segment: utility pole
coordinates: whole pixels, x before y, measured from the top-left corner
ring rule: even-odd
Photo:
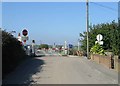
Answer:
[[[64,49],[65,55],[67,55],[67,42],[65,40],[65,44]]]
[[[80,43],[78,39],[78,52],[80,49]]]
[[[35,40],[32,40],[32,55],[35,56]]]
[[[86,15],[86,25],[87,37],[87,59],[89,59],[89,37],[88,39],[89,35],[88,37],[89,29],[89,5],[88,0],[87,0],[86,5],[86,12],[87,10]]]

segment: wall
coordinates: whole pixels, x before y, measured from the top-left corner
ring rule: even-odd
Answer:
[[[112,57],[110,56],[105,56],[96,54],[92,54],[91,56],[91,60],[92,60],[107,67],[110,68],[112,68]]]
[[[119,72],[120,72],[120,59],[118,59],[118,56],[114,56],[114,69]]]

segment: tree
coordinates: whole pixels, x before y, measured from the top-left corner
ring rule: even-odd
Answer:
[[[43,48],[48,49],[50,47],[46,44],[42,44],[41,43],[40,48]]]
[[[111,34],[111,38],[112,38],[111,42],[111,46],[113,51],[115,55],[118,55],[118,53],[120,57],[120,29],[119,25],[115,26],[113,24],[113,28],[115,29],[112,29]]]
[[[98,34],[102,34],[103,36],[103,42],[104,40],[103,49],[105,50],[114,52],[114,54],[118,55],[120,52],[120,27],[117,25],[119,24],[114,21],[110,22],[112,23],[104,23],[91,26],[90,25],[89,38],[89,49],[90,51],[91,47],[95,45],[96,37]],[[80,33],[81,41],[80,39],[81,45],[82,50],[86,52],[87,46],[86,40],[87,40],[86,36],[87,36],[86,32],[82,32],[84,33]]]

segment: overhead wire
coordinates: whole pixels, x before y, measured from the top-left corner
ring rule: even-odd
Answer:
[[[115,9],[101,4],[99,4],[95,2],[89,2],[92,3],[101,7],[106,8],[115,12],[117,12],[119,11]]]

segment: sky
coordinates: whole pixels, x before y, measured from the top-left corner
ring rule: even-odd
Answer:
[[[28,35],[29,39],[27,42],[28,44],[32,43],[32,40],[35,40],[36,44],[44,43],[49,44],[64,44],[64,43],[66,40],[69,45],[69,43],[75,45],[77,44],[79,38],[79,33],[84,33],[82,32],[86,31],[86,3],[84,2],[3,2],[2,5],[2,28],[9,32],[14,30],[17,33],[13,34],[17,37],[18,33],[21,33],[22,36],[22,31],[25,27],[28,31]],[[89,16],[90,24],[97,24],[110,22],[114,20],[117,21],[118,17],[118,3],[116,2],[96,2],[97,4],[91,2],[90,4],[89,2]]]
[[[86,0],[0,0],[3,2],[86,2]],[[87,0],[90,2],[118,2],[120,0]]]
[[[118,9],[118,17],[120,20],[120,2],[119,0]]]

